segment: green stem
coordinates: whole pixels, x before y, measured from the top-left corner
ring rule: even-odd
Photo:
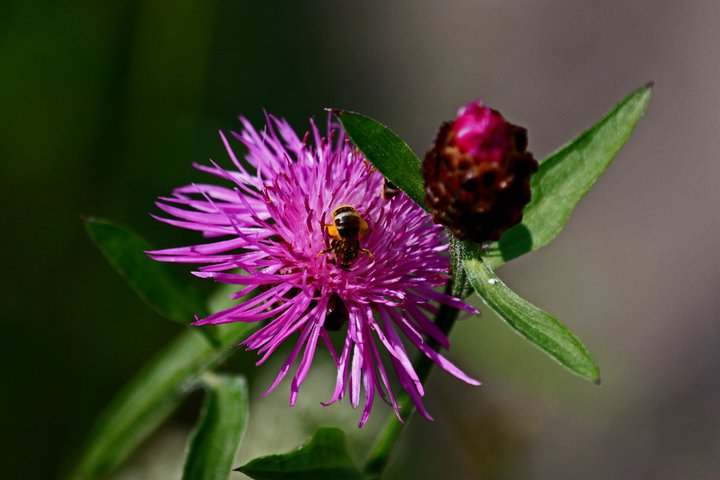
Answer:
[[[220,348],[222,345],[221,341],[216,332],[207,328],[189,326],[188,328],[197,330],[213,348]]]

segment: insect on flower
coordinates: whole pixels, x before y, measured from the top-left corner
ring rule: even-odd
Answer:
[[[347,322],[349,318],[349,313],[343,301],[337,293],[333,293],[329,299],[326,313],[324,327],[330,331],[339,331],[343,324]]]
[[[323,225],[330,238],[330,245],[317,254],[318,256],[330,252],[334,252],[336,265],[341,268],[347,269],[357,257],[359,252],[368,256],[370,260],[374,260],[374,255],[368,250],[360,246],[360,239],[368,234],[370,230],[368,224],[365,220],[359,213],[356,208],[350,205],[340,205],[332,211],[332,223]]]
[[[401,190],[393,183],[386,178],[385,177],[382,192],[382,196],[387,200],[394,198]]]

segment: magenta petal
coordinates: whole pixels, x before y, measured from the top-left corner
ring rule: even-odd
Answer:
[[[308,325],[302,333],[297,343],[287,360],[283,364],[276,378],[270,386],[264,393],[259,396],[263,397],[266,396],[273,391],[284,378],[297,357],[298,354],[309,334],[312,329],[312,325]]]
[[[422,385],[407,354],[400,338],[394,328],[386,312],[381,309],[381,319],[386,329],[388,338],[382,336],[381,339],[395,359],[404,372],[408,379],[412,381],[416,389],[421,396],[425,393]],[[381,334],[379,327],[376,331]]]
[[[476,314],[481,313],[476,308],[454,297],[438,292],[426,287],[417,286],[413,288],[429,300],[434,300],[461,310],[464,310]]]
[[[449,341],[446,336],[415,304],[409,303],[406,307],[407,310],[414,322],[418,330],[422,331],[429,337],[437,341],[444,349],[449,349],[450,347]]]
[[[306,345],[304,354],[295,376],[292,382],[291,388],[290,405],[294,405],[296,401],[300,386],[304,381],[309,371],[315,352],[321,326],[316,324],[312,326],[312,331]]]
[[[400,414],[399,407],[394,396],[390,383],[388,376],[381,360],[380,355],[374,343],[371,342],[370,345],[373,351],[374,360],[377,366],[382,385],[385,389],[389,398],[395,414],[399,421],[404,422]]]
[[[408,377],[402,370],[398,368],[397,361],[391,358],[391,361],[395,367],[397,374],[401,384],[408,394],[411,400],[416,407],[419,413],[425,418],[431,421],[434,419],[425,408],[421,398],[422,396],[414,387],[414,385],[408,381]]]
[[[444,370],[471,385],[479,386],[480,382],[468,376],[453,364],[450,362],[437,352],[431,348],[425,343],[415,343],[416,347],[421,350],[424,354]],[[407,327],[407,324],[399,324],[400,327],[404,332]]]
[[[340,360],[336,351],[327,332],[324,328],[320,328],[320,335],[332,357],[337,367],[339,367],[340,363]]]
[[[353,352],[350,374],[350,382],[349,386],[350,394],[350,401],[353,408],[357,408],[359,404],[361,390],[362,364],[362,355],[360,349],[360,344],[356,343],[354,347]]]
[[[348,371],[350,351],[352,343],[350,336],[346,336],[345,342],[339,359],[337,372],[335,389],[330,400],[326,403],[322,404],[326,406],[331,405],[342,398],[346,387],[346,382]]]

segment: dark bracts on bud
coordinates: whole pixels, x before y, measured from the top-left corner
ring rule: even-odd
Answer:
[[[538,169],[538,163],[527,150],[527,134],[525,129],[506,122],[498,112],[475,104],[470,104],[456,121],[442,124],[433,148],[426,154],[423,164],[423,174],[425,182],[425,199],[435,221],[448,227],[456,237],[481,243],[498,240],[504,232],[521,221],[524,207],[530,200],[530,177]],[[487,121],[477,122],[473,120],[461,122],[463,115],[467,115],[470,106],[480,110]],[[461,142],[455,142],[460,128],[465,136]]]

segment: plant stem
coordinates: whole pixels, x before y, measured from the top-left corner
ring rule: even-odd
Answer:
[[[394,416],[389,418],[383,431],[372,449],[364,468],[364,472],[368,479],[379,479],[390,459],[394,448],[399,438],[415,409],[415,406],[405,391],[398,399],[400,416],[404,419],[404,423],[397,420]],[[452,328],[460,310],[441,304],[435,322],[442,332],[447,335]],[[419,354],[414,364],[415,370],[421,382],[425,383],[435,363],[423,354]],[[440,350],[440,346],[435,340],[429,339],[427,344],[436,351]],[[452,281],[445,286],[448,292],[452,291]]]

